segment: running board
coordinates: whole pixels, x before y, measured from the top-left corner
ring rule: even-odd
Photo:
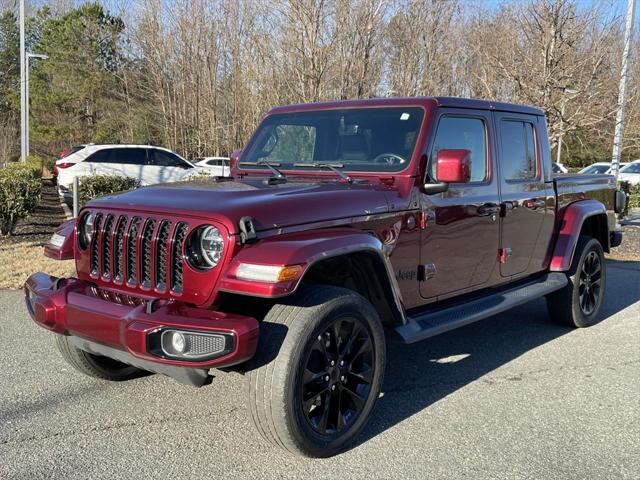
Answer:
[[[433,311],[407,318],[407,323],[395,329],[406,343],[414,343],[492,316],[560,289],[564,287],[568,282],[566,274],[558,272],[556,273],[549,273],[531,282],[487,296],[439,310]]]

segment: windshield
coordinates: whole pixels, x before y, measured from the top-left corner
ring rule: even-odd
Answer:
[[[601,174],[606,173],[606,171],[610,168],[610,164],[604,164],[600,165],[592,165],[580,171],[580,173],[589,174]]]
[[[366,172],[396,172],[407,168],[412,156],[424,115],[422,108],[412,107],[407,108],[394,107],[390,108],[360,108],[333,110],[321,110],[283,114],[269,115],[259,127],[240,160],[240,164],[267,162],[281,169],[302,169],[307,164],[327,163],[346,170]]]
[[[636,163],[632,163],[627,165],[621,169],[620,168],[620,173],[640,173],[640,162]]]

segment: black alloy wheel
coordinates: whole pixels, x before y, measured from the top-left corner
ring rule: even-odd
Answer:
[[[585,258],[580,272],[579,281],[579,296],[580,308],[585,315],[591,315],[596,309],[601,298],[600,294],[602,274],[602,266],[600,258],[595,251],[590,251]]]
[[[375,363],[375,353],[369,331],[357,318],[344,317],[336,320],[316,337],[305,362],[305,367],[302,373],[301,396],[302,407],[305,417],[314,431],[322,435],[338,433],[349,427],[361,413],[371,392]]]

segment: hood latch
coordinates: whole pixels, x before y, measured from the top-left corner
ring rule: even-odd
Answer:
[[[251,243],[256,241],[257,237],[252,217],[248,216],[245,216],[239,219],[240,238],[242,244]]]

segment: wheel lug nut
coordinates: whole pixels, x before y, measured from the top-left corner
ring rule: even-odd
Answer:
[[[328,382],[330,378],[328,375],[327,376],[326,375],[324,379],[326,379],[324,380]]]
[[[335,365],[335,361],[333,360],[331,360],[330,365],[333,366]]]
[[[345,381],[345,377],[343,374],[340,378],[340,379],[343,383]]]
[[[342,360],[341,359],[340,364],[341,367],[344,366],[344,360]]]
[[[331,388],[332,391],[335,390],[336,386],[334,385],[332,385]]]
[[[317,340],[320,341],[322,340],[322,336],[320,335],[318,335]]]

